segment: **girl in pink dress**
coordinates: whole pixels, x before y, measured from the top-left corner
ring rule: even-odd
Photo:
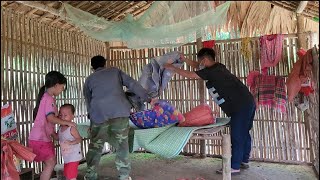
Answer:
[[[64,89],[67,82],[66,78],[60,72],[52,71],[45,75],[45,84],[40,90],[37,98],[36,105],[33,113],[34,120],[34,124],[29,135],[29,148],[33,149],[33,153],[36,154],[34,161],[39,162],[44,162],[44,168],[40,176],[40,180],[49,180],[51,176],[53,170],[56,163],[56,159],[54,145],[52,138],[53,136],[57,141],[57,136],[54,130],[55,124],[65,125],[70,126],[76,126],[76,124],[72,122],[64,121],[57,117],[58,115],[56,104],[54,96],[58,96]]]

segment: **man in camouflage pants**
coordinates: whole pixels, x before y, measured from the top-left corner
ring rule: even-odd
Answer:
[[[83,91],[86,103],[89,118],[91,123],[90,138],[91,142],[89,148],[86,158],[88,168],[85,177],[86,180],[98,180],[97,168],[101,159],[102,149],[106,141],[116,148],[116,166],[119,173],[119,180],[128,180],[132,179],[129,177],[131,166],[128,158],[129,152],[128,140],[129,122],[129,118],[131,105],[127,98],[123,89],[124,85],[132,92],[139,96],[142,101],[150,103],[152,99],[148,97],[147,91],[135,80],[117,68],[111,67],[106,68],[106,59],[101,56],[96,56],[91,59],[91,66],[94,71],[85,81]]]
[[[96,125],[91,123],[90,132],[90,138],[91,142],[89,146],[89,149],[87,154],[86,159],[88,166],[86,179],[98,179],[97,171],[97,167],[99,163],[101,156],[102,149],[105,142],[109,142],[109,144],[117,149],[115,162],[117,170],[119,171],[119,179],[123,179],[127,178],[130,172],[131,168],[130,163],[128,157],[129,153],[128,138],[129,124],[128,118],[113,118],[115,119],[110,119],[106,122],[102,124]]]

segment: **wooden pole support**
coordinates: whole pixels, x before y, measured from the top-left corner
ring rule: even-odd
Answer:
[[[110,54],[110,43],[109,42],[105,42],[105,57],[107,60],[107,67],[110,67],[111,63],[110,61],[112,60]]]
[[[198,82],[199,87],[199,91],[200,103],[204,103],[205,101],[205,96],[204,98],[205,93],[204,82],[203,80],[199,80]],[[200,140],[200,156],[203,158],[207,157],[206,156],[206,151],[205,140]],[[197,47],[197,51],[198,51],[203,47],[202,45],[202,41],[201,37],[199,38],[197,38],[196,43]]]
[[[222,135],[222,164],[223,176],[223,180],[231,180],[231,141],[230,134],[226,134]]]
[[[200,79],[198,82],[199,84],[199,92],[200,102],[203,103],[205,102],[205,96],[204,98],[205,92],[204,81]],[[199,38],[196,40],[197,50],[198,51],[203,47],[202,42],[202,38]]]
[[[202,158],[206,158],[206,146],[205,139],[201,139],[200,142],[200,157]]]
[[[308,3],[308,1],[300,1],[300,3],[296,10],[296,13],[302,13],[303,11],[306,7]]]

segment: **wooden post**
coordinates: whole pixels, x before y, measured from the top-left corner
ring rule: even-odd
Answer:
[[[107,60],[107,67],[110,67],[111,62],[109,61],[111,61],[110,52],[110,43],[109,42],[105,42],[105,57]]]
[[[199,86],[200,98],[200,102],[203,103],[205,102],[204,94],[205,96],[204,81],[202,80],[197,81],[199,82]],[[197,47],[197,51],[198,51],[203,47],[202,43],[202,39],[200,38],[198,38],[196,42]]]
[[[230,134],[226,134],[222,135],[222,164],[223,176],[223,180],[231,180],[231,141]]]
[[[311,39],[310,34],[308,38],[308,34],[306,33],[305,24],[305,20],[304,16],[300,15],[302,14],[297,14],[297,29],[298,37],[297,41],[298,45],[298,49],[300,49],[302,48],[306,50],[310,48],[310,46],[311,42],[310,41]]]
[[[199,94],[200,99],[200,103],[204,103],[205,101],[205,96],[204,98],[205,92],[204,82],[201,78],[198,82],[199,87],[199,91],[200,95]],[[203,158],[207,157],[206,156],[206,144],[204,139],[201,139],[200,142],[200,156]],[[197,51],[198,51],[203,47],[202,43],[202,39],[201,38],[197,38],[196,44],[197,46]]]

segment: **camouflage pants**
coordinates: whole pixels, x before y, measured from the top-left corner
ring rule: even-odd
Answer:
[[[86,155],[87,166],[86,179],[94,180],[98,180],[97,168],[101,159],[102,149],[104,147],[104,143],[107,142],[111,144],[112,146],[116,148],[116,157],[115,161],[116,167],[119,173],[119,179],[124,180],[128,178],[130,173],[131,167],[129,160],[128,132],[129,130],[129,121],[128,117],[124,118],[118,118],[110,119],[106,122],[102,124],[95,124],[91,123],[90,140],[91,140],[88,151]]]

